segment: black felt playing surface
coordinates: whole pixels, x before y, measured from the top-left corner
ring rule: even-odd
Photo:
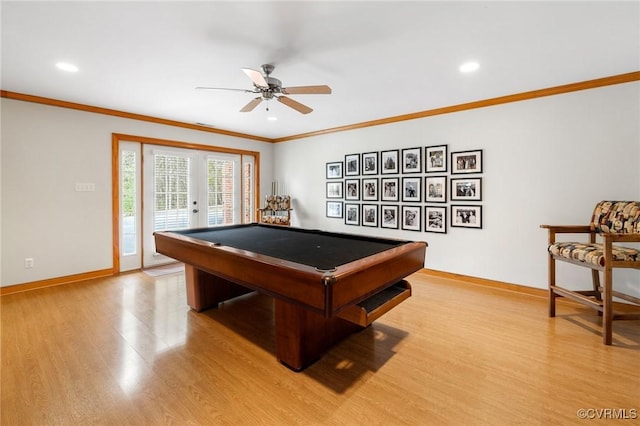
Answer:
[[[329,270],[341,265],[387,250],[405,243],[404,241],[390,240],[291,228],[279,228],[256,225],[243,225],[238,226],[181,231],[180,234],[194,238],[218,244],[307,265],[323,270]]]

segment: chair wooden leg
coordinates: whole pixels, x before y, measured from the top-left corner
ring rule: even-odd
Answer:
[[[595,299],[598,301],[602,301],[602,296],[600,284],[600,278],[599,271],[595,269],[592,269],[592,282],[594,294]],[[603,312],[598,310],[597,313],[598,316],[602,316]]]
[[[596,294],[595,293],[595,298],[600,301],[602,299],[600,291],[600,278],[599,271],[595,269],[592,269],[592,279],[593,289]]]
[[[556,313],[556,295],[554,292],[552,287],[555,286],[555,261],[553,257],[549,254],[548,271],[548,275],[549,295],[548,293],[549,301],[549,317],[555,317]]]
[[[613,320],[612,301],[612,269],[609,263],[604,269],[604,279],[603,302],[603,313],[602,317],[603,331],[603,343],[606,345],[612,345],[612,324]]]

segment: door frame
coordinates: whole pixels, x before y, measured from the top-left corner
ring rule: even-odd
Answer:
[[[116,133],[112,133],[112,243],[112,254],[113,270],[115,274],[120,273],[120,141],[141,143],[141,147],[146,144],[213,152],[253,156],[254,160],[254,204],[258,209],[260,197],[260,152],[254,151],[207,145],[187,142]],[[255,219],[256,211],[252,212],[254,221]],[[140,188],[144,188],[143,181]]]

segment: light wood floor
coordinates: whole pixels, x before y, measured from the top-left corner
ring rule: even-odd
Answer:
[[[614,322],[614,347],[601,344],[598,316],[586,308],[561,302],[556,319],[548,319],[545,298],[430,276],[422,272],[412,275],[413,296],[362,332],[347,339],[302,373],[294,373],[276,361],[271,298],[251,294],[198,315],[187,308],[182,273],[153,278],[141,272],[9,295],[1,297],[1,425],[141,424],[298,425],[551,425],[579,423],[578,409],[624,409],[626,417],[640,416],[640,321]],[[605,423],[639,424],[640,420],[626,419]],[[604,423],[595,418],[589,424]]]

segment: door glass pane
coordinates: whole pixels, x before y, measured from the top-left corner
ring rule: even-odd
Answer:
[[[154,182],[155,192],[154,215],[154,231],[181,229],[189,228],[189,177],[191,165],[190,158],[184,156],[163,154],[154,154]]]
[[[233,224],[234,214],[234,161],[208,158],[207,163],[207,222],[208,226]]]
[[[254,222],[255,218],[254,193],[253,189],[254,185],[253,177],[254,173],[254,165],[253,156],[243,156],[242,169],[243,167],[242,182],[243,187],[242,192],[242,204],[243,208],[242,215],[242,223],[249,223]]]
[[[122,248],[121,255],[132,255],[137,253],[137,231],[136,227],[137,201],[136,162],[136,152],[121,150],[121,193],[122,197],[121,201],[122,223]]]

